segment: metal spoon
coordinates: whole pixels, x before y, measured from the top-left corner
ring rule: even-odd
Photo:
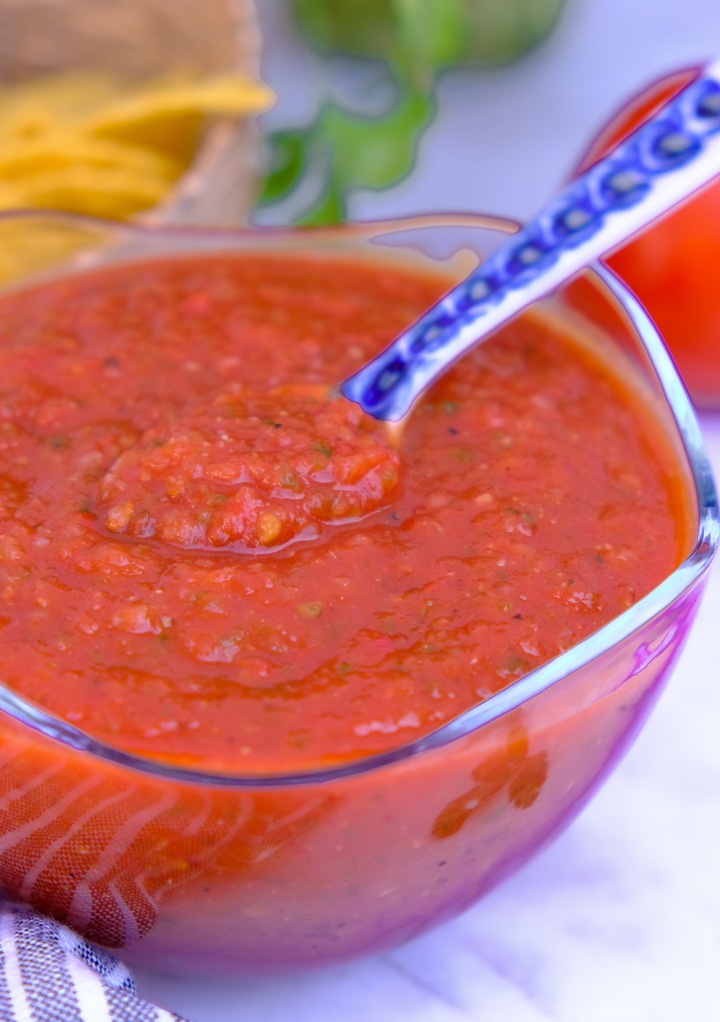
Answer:
[[[396,421],[402,419],[431,382],[470,348],[485,340],[502,324],[653,221],[720,173],[720,59],[707,66],[694,81],[610,153],[581,176],[487,260],[365,366],[339,386],[342,394],[375,418]]]

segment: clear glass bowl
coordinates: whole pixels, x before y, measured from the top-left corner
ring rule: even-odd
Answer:
[[[630,745],[664,685],[687,636],[718,541],[717,497],[695,415],[662,342],[639,304],[606,269],[591,270],[545,302],[553,313],[574,319],[634,363],[687,470],[688,491],[697,499],[697,533],[684,562],[649,595],[588,638],[424,738],[375,757],[305,774],[250,776],[209,774],[135,756],[105,745],[0,686],[1,823],[0,884],[9,892],[139,963],[171,972],[236,975],[319,965],[393,946],[462,911],[517,868],[572,820]],[[431,265],[459,278],[513,226],[483,217],[442,217],[305,232],[266,231],[207,232],[129,227],[64,217],[9,215],[0,219],[0,246],[13,262],[14,251],[33,255],[37,280],[115,261],[221,250],[346,252],[368,259]],[[540,758],[544,775],[532,800],[518,797],[518,785],[530,783]],[[49,265],[68,250],[76,254],[61,269]]]

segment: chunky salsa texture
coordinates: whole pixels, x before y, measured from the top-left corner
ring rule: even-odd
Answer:
[[[648,405],[590,343],[547,314],[526,314],[462,360],[418,404],[398,441],[331,390],[443,293],[446,279],[414,270],[315,256],[229,253],[164,259],[94,271],[6,295],[0,303],[0,677],[7,686],[92,735],[123,749],[179,764],[240,771],[291,770],[342,763],[417,739],[566,649],[632,605],[671,572],[687,552],[690,521],[683,470]]]

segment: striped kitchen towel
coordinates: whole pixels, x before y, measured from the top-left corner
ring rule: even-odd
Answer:
[[[185,1022],[174,1013],[154,1006],[138,997],[134,981],[125,967],[110,954],[87,942],[62,925],[27,908],[10,904],[0,904],[0,1022]]]

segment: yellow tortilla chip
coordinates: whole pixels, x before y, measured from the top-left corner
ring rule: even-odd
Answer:
[[[36,137],[46,131],[54,129],[59,123],[69,123],[88,116],[116,98],[120,90],[118,81],[108,76],[87,73],[80,74],[51,75],[23,83],[4,87],[0,92],[0,146],[9,138]]]
[[[17,208],[22,206],[22,192],[17,187],[13,187],[12,183],[7,183],[0,181],[0,210]]]
[[[171,182],[181,175],[185,167],[181,161],[166,154],[109,140],[90,137],[75,130],[64,132],[56,129],[44,133],[41,138],[13,140],[6,145],[0,145],[0,180],[8,181],[21,179],[27,175],[79,166],[89,169],[109,169],[148,174]]]
[[[162,84],[139,91],[124,100],[109,105],[85,122],[84,127],[92,135],[144,146],[187,157],[189,142],[195,149],[198,134],[208,116],[238,116],[261,112],[269,107],[273,100],[273,93],[264,85],[232,75],[225,75],[197,83],[175,84]]]
[[[0,89],[0,208],[52,208],[119,220],[158,204],[192,161],[208,119],[213,116],[245,116],[267,108],[273,95],[264,85],[231,73],[197,82],[179,77],[132,84],[104,75],[86,73],[52,76]]]
[[[106,168],[100,174],[96,169],[78,166],[67,168],[56,172],[26,175],[17,191],[22,197],[22,205],[30,208],[53,209],[115,219],[123,219],[157,204],[168,191],[167,180],[156,176]]]
[[[75,253],[94,243],[102,244],[103,236],[87,227],[79,229],[70,224],[52,223],[42,220],[15,220],[9,218],[0,220],[0,285],[7,285],[17,281],[21,282],[33,275],[62,263]]]

